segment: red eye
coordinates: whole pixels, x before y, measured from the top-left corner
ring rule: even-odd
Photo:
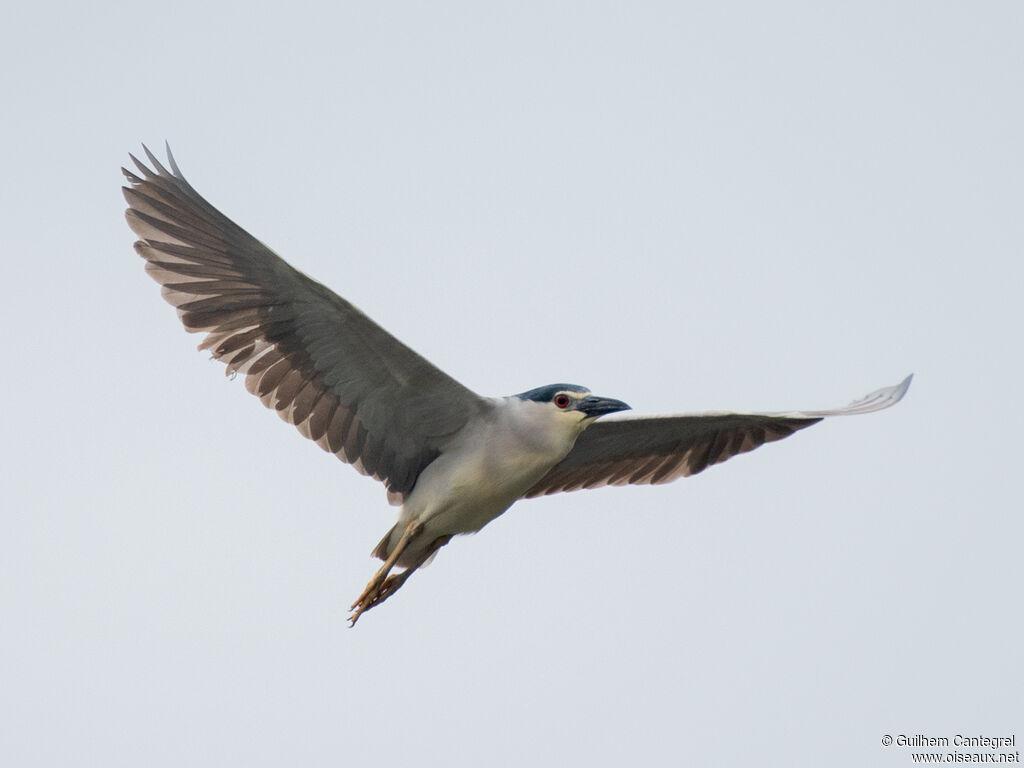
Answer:
[[[567,407],[570,403],[570,399],[568,395],[562,393],[557,395],[556,395],[553,401],[558,408],[563,409]]]

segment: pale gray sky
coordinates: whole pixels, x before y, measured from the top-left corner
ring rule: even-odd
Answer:
[[[0,764],[15,766],[912,765],[908,749],[881,746],[882,735],[1024,735],[1021,592],[1024,525],[1018,488],[1024,223],[1024,7],[1019,3],[474,3],[97,3],[20,4],[0,30],[0,218],[5,342],[0,483]],[[381,488],[301,438],[198,351],[132,250],[117,170],[144,141],[159,150],[165,138],[199,192],[287,259],[340,293],[456,378],[483,394],[506,394],[557,381],[577,382],[647,412],[829,408],[916,373],[907,400],[884,414],[834,420],[672,486],[591,491],[521,503],[477,536],[453,542],[395,598],[348,631],[345,610],[376,567],[368,553],[394,520]]]

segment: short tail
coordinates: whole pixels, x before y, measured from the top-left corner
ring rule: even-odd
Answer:
[[[445,545],[452,539],[454,535],[445,535],[433,540],[424,550],[419,547],[410,547],[409,558],[404,553],[397,563],[399,567],[416,569],[428,565],[441,547]],[[372,552],[372,556],[383,561],[387,560],[401,536],[404,524],[400,522],[395,524],[376,546]]]

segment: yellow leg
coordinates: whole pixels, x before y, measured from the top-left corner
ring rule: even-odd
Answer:
[[[350,618],[350,626],[354,626],[360,615],[371,607],[377,604],[395,591],[405,580],[414,568],[408,569],[401,574],[388,578],[389,573],[395,566],[404,551],[412,540],[422,530],[422,526],[416,521],[410,521],[392,552],[375,574],[350,608],[354,613]],[[384,590],[390,581],[393,585],[390,589]],[[397,583],[391,582],[396,579]],[[401,580],[397,581],[400,576]]]
[[[432,557],[435,552],[451,540],[451,534],[436,539],[424,551],[417,561],[409,565],[400,573],[387,575],[388,570],[397,562],[397,557],[393,553],[367,586],[362,595],[352,606],[353,614],[350,618],[350,627],[354,626],[359,617],[365,612],[386,600],[400,588],[413,573]],[[412,540],[423,528],[417,525],[414,530],[407,529],[403,535],[402,540]],[[404,549],[408,542],[404,544],[400,541],[398,546]]]

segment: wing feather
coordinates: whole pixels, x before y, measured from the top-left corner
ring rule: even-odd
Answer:
[[[667,416],[615,418],[596,422],[581,434],[571,452],[524,494],[524,498],[612,485],[668,483],[679,478],[696,474],[711,466],[770,442],[785,438],[830,416],[864,414],[890,407],[904,397],[913,376],[909,376],[899,384],[878,390],[842,408],[828,410],[762,414],[718,413]]]
[[[419,474],[439,454],[449,439],[487,406],[487,402],[418,355],[345,300],[298,271],[212,206],[187,183],[168,149],[168,171],[146,147],[148,165],[132,156],[136,171],[122,169],[129,184],[124,189],[127,222],[139,238],[134,246],[188,331],[207,334],[200,346],[226,365],[226,374],[244,374],[246,388],[318,445],[385,484],[392,503],[401,503],[412,489]]]

